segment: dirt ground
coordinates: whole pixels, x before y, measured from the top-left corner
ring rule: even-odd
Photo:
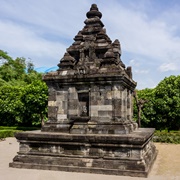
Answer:
[[[179,176],[179,180],[180,178],[180,144],[171,144],[159,143],[155,143],[156,147],[158,150],[158,156],[151,172],[151,175],[156,175],[173,176]]]
[[[145,179],[152,180],[180,180],[180,144],[176,145],[177,144],[169,144],[155,143],[158,151],[158,155],[153,167],[148,177],[148,178],[129,177],[125,176],[116,176],[110,175],[94,174],[78,173],[70,172],[52,171],[42,170],[20,169],[13,168],[9,168],[9,162],[12,162],[13,157],[17,154],[19,146],[15,138],[6,138],[5,141],[0,141],[0,180],[13,180],[11,179],[20,180],[75,180],[120,180],[118,179],[125,180],[141,180]]]

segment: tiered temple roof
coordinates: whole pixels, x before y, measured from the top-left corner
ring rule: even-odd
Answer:
[[[119,40],[116,39],[113,43],[106,33],[104,26],[101,20],[102,14],[98,9],[97,4],[92,4],[90,11],[86,13],[87,18],[84,22],[85,24],[84,28],[80,31],[78,33],[74,38],[74,43],[69,47],[58,65],[59,67],[59,71],[70,70],[72,76],[72,70],[75,75],[81,74],[91,74],[108,73],[115,72],[122,73],[128,76],[131,74],[125,67],[124,63],[121,60],[121,48]]]

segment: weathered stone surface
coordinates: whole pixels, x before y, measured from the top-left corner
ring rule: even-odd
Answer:
[[[16,137],[20,143],[20,148],[18,154],[9,165],[11,167],[57,170],[81,172],[98,173],[119,175],[140,176],[146,177],[156,157],[157,153],[152,141],[154,129],[138,129],[137,124],[133,120],[132,94],[137,84],[133,81],[131,67],[126,68],[121,59],[121,48],[120,43],[117,39],[113,43],[108,36],[101,20],[102,14],[94,3],[87,15],[84,28],[75,36],[74,42],[67,50],[58,65],[60,70],[45,74],[43,78],[49,88],[48,109],[48,120],[42,128],[40,132],[25,132],[16,134]]]
[[[128,175],[135,176],[146,177],[148,173],[157,154],[156,153],[155,147],[152,142],[153,129],[137,129],[139,130],[127,135],[114,135],[110,136],[105,134],[101,135],[79,134],[81,133],[75,134],[51,133],[37,131],[32,133],[33,132],[28,132],[18,133],[16,137],[20,143],[20,149],[18,155],[14,158],[13,163],[10,163],[10,167],[25,168],[43,169],[60,170],[71,171],[95,173],[112,174],[119,175]],[[71,139],[71,142],[68,141]],[[112,170],[111,172],[108,170]]]

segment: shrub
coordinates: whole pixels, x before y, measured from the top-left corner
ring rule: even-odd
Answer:
[[[0,130],[0,139],[8,137],[14,137],[14,135],[16,132],[20,132],[20,130]]]
[[[8,137],[14,137],[14,135],[16,132],[27,131],[38,130],[41,128],[39,127],[18,127],[14,126],[10,127],[6,126],[0,126],[0,139]]]
[[[168,132],[164,131],[160,132],[161,131],[156,131],[154,136],[153,141],[156,142],[169,143],[180,144],[180,131],[176,131]]]

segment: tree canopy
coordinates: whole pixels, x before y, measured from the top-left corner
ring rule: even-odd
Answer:
[[[42,80],[42,75],[34,70],[34,66],[32,62],[27,62],[25,58],[19,58],[14,59],[5,52],[0,49],[0,58],[1,62],[0,71],[0,125],[36,125],[41,124],[41,120],[42,122],[46,116],[47,112],[47,88],[46,84]]]
[[[173,76],[167,77],[163,80],[154,88],[153,89],[149,89],[137,90],[137,94],[139,99],[144,99],[148,102],[145,103],[141,113],[141,121],[143,126],[146,127],[154,127],[157,129],[180,130],[180,76],[175,76],[171,75]],[[134,118],[137,119],[137,111],[136,104],[134,104]]]

